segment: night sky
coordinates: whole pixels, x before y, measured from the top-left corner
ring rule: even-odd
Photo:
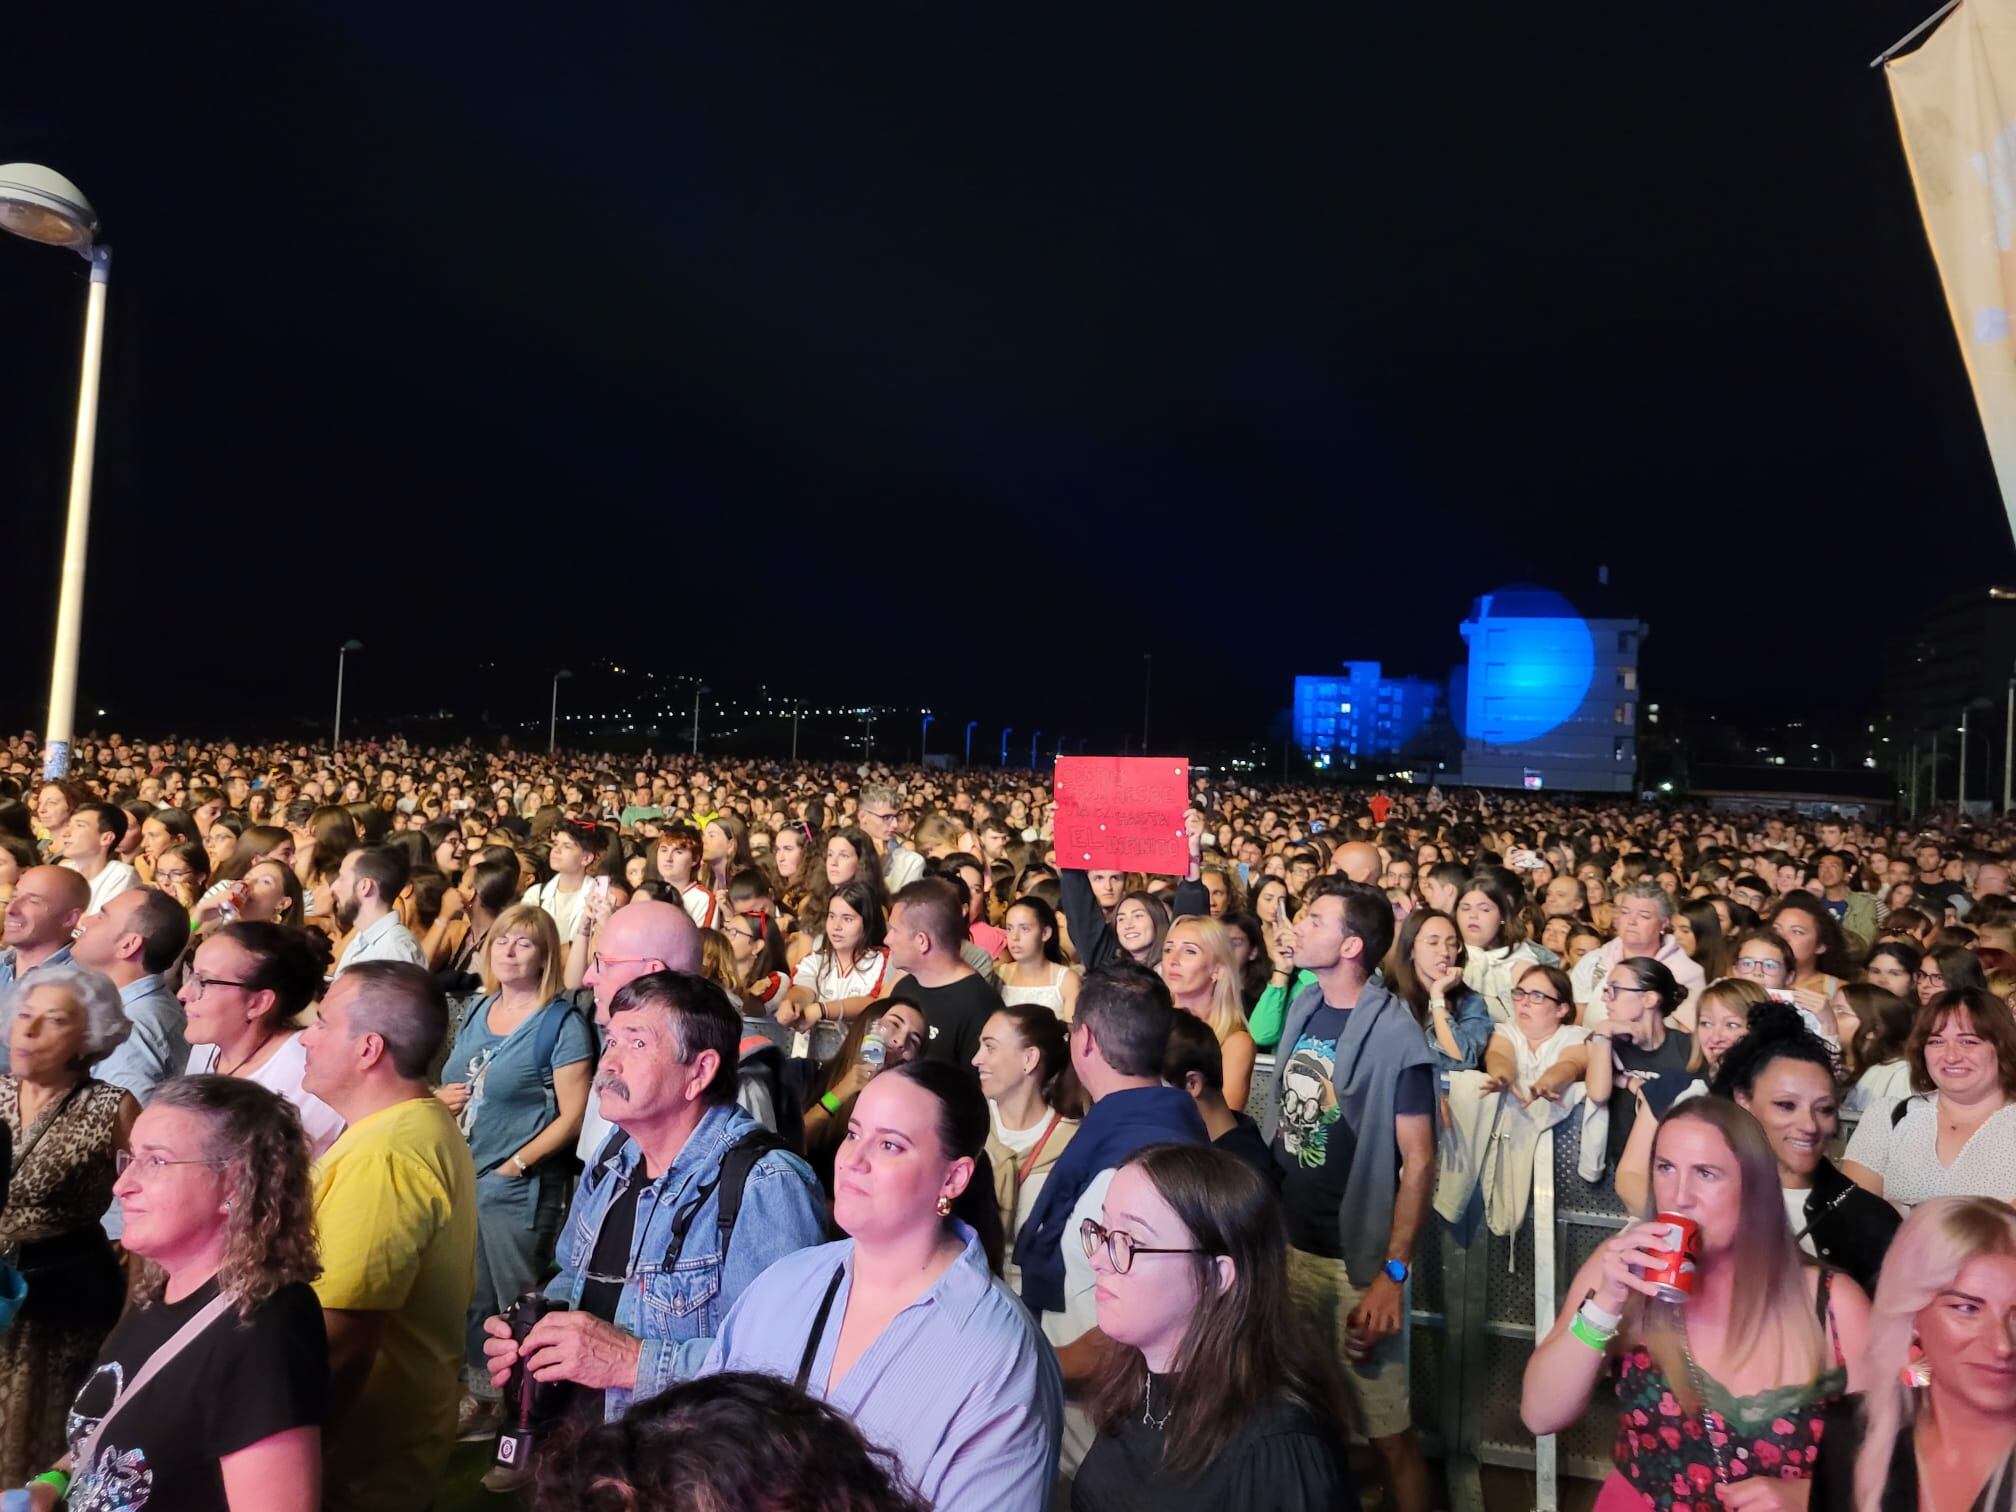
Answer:
[[[743,695],[761,684],[815,700],[931,703],[942,721],[1082,733],[1112,749],[1139,725],[1142,652],[1154,651],[1156,745],[1263,734],[1293,675],[1360,657],[1439,676],[1463,655],[1456,627],[1475,594],[1521,579],[1577,594],[1601,564],[1651,626],[1645,697],[1790,716],[1869,700],[1883,636],[1943,589],[2016,574],[2010,539],[1873,57],[1933,3],[1541,8],[1477,4],[1079,8],[658,7],[649,20],[513,7],[324,6],[315,20],[149,6],[104,22],[71,5],[11,17],[0,158],[47,161],[93,196],[115,252],[80,722],[135,730],[324,714],[338,642],[360,636],[350,695],[360,721],[434,709],[543,717],[553,668],[613,655]],[[5,721],[37,720],[45,686],[86,274],[81,260],[6,237],[0,248],[0,514],[11,550]]]

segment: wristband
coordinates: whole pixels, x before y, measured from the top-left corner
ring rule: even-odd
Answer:
[[[841,1100],[831,1090],[820,1096],[819,1103],[831,1115],[838,1115],[842,1106]]]
[[[47,1484],[54,1488],[58,1499],[62,1500],[66,1495],[71,1479],[69,1474],[61,1470],[50,1470],[34,1477],[26,1483],[30,1485]]]
[[[1621,1313],[1608,1311],[1596,1303],[1593,1292],[1582,1304],[1578,1311],[1578,1316],[1583,1317],[1598,1331],[1606,1331],[1613,1334],[1621,1322]]]
[[[1615,1331],[1598,1329],[1578,1312],[1570,1324],[1569,1333],[1597,1353],[1603,1353],[1615,1335]]]
[[[520,1176],[524,1177],[529,1175],[529,1168],[520,1155],[514,1153],[507,1163],[515,1166]]]

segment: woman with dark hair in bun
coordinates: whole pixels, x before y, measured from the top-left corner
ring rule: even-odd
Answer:
[[[1806,1252],[1850,1275],[1865,1292],[1873,1292],[1884,1255],[1901,1221],[1892,1205],[1857,1186],[1828,1159],[1824,1150],[1839,1128],[1840,1091],[1831,1049],[1810,1029],[1796,1007],[1768,1001],[1751,1009],[1749,1033],[1727,1051],[1712,1089],[1717,1095],[1730,1097],[1759,1120],[1777,1161],[1786,1208],[1795,1239]]]
[[[1692,1035],[1667,1025],[1667,1017],[1679,1010],[1686,991],[1666,966],[1652,957],[1626,957],[1611,967],[1600,993],[1601,1018],[1588,1027],[1589,1057],[1585,1081],[1589,1101],[1609,1107],[1607,1159],[1612,1170],[1617,1166],[1639,1113],[1662,1116],[1689,1086],[1694,1043]]]

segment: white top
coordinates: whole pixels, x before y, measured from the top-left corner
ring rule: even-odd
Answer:
[[[885,884],[891,895],[922,876],[925,868],[925,857],[892,838],[884,859]]]
[[[97,915],[109,900],[140,884],[135,868],[123,861],[112,858],[95,877],[89,879],[90,893],[85,915]]]
[[[1622,938],[1613,938],[1585,956],[1571,975],[1577,1002],[1584,1008],[1584,1016],[1608,1017],[1600,996],[1612,969],[1625,957]],[[1682,1002],[1674,1008],[1676,1013],[1691,1010],[1706,984],[1703,971],[1682,949],[1671,934],[1662,937],[1659,949],[1650,957],[1666,967],[1683,991]]]
[[[1515,1058],[1515,1085],[1521,1094],[1530,1095],[1534,1084],[1542,1073],[1557,1062],[1565,1048],[1587,1041],[1588,1031],[1584,1026],[1571,1023],[1564,1024],[1537,1047],[1530,1046],[1524,1034],[1513,1024],[1494,1025],[1493,1037],[1509,1043]]]
[[[521,901],[544,909],[554,920],[563,949],[574,939],[589,892],[588,879],[584,877],[578,887],[570,893],[560,890],[560,877],[556,876],[527,890]]]
[[[428,961],[419,943],[400,921],[396,913],[388,913],[367,927],[359,930],[352,936],[336,966],[336,976],[359,962],[378,960],[401,961],[425,967]]]
[[[1085,1218],[1101,1219],[1104,1199],[1116,1170],[1111,1167],[1095,1175],[1073,1209],[1060,1240],[1064,1263],[1064,1308],[1062,1312],[1044,1311],[1039,1317],[1044,1335],[1056,1346],[1067,1345],[1097,1326],[1096,1277],[1079,1235]],[[1067,1401],[1060,1455],[1060,1470],[1072,1475],[1092,1445],[1094,1430],[1089,1416],[1081,1403]]]
[[[2001,1107],[1975,1130],[1950,1164],[1942,1165],[1937,1157],[1937,1094],[1913,1097],[1902,1120],[1893,1126],[1890,1110],[1862,1118],[1851,1138],[1844,1157],[1882,1176],[1885,1198],[1905,1210],[1934,1196],[1983,1196],[2007,1202],[2016,1201],[2016,1103]]]
[[[274,1092],[294,1105],[308,1134],[314,1155],[320,1157],[344,1130],[345,1122],[333,1108],[303,1089],[302,1078],[305,1071],[305,1051],[299,1031],[290,1032],[278,1051],[245,1078]],[[187,1069],[189,1075],[215,1073],[219,1051],[215,1044],[191,1045]]]
[[[830,952],[813,951],[801,960],[793,976],[793,985],[810,989],[820,1002],[862,996],[871,996],[876,992],[889,968],[886,947],[879,947],[863,953],[849,970],[840,970]]]
[[[1811,1191],[1803,1189],[1781,1188],[1785,1208],[1792,1233],[1797,1236],[1800,1247],[1806,1254],[1818,1256],[1812,1236],[1807,1230],[1805,1205]]]
[[[1018,1159],[1032,1150],[1052,1124],[1052,1112],[1047,1107],[1034,1125],[1022,1130],[1010,1130],[1002,1124],[997,1105],[990,1098],[989,1108],[993,1134],[998,1141]],[[1050,1172],[1047,1167],[1034,1173],[1017,1188],[1016,1203],[1009,1232],[1003,1237],[1011,1251],[1015,1239],[1030,1216]],[[1013,1263],[1012,1256],[1004,1262],[1004,1280],[1020,1294],[1020,1268]]]
[[[1879,1116],[1887,1118],[1894,1103],[1912,1095],[1910,1082],[1911,1070],[1908,1060],[1901,1058],[1895,1061],[1872,1066],[1862,1073],[1843,1101],[1842,1111],[1866,1118]]]
[[[680,890],[680,903],[696,926],[703,928],[716,927],[719,916],[720,903],[714,892],[698,881],[689,883]]]
[[[1074,969],[1069,966],[1050,963],[1055,974],[1050,985],[1034,986],[998,984],[1003,1004],[1009,1006],[1028,1004],[1045,1007],[1060,1019],[1065,1016],[1065,1006],[1061,986],[1064,977]]]
[[[1519,975],[1538,960],[1530,944],[1522,941],[1518,945],[1487,950],[1473,949],[1467,951],[1463,975],[1465,985],[1482,996],[1494,1021],[1505,1024],[1512,1021],[1510,993]]]

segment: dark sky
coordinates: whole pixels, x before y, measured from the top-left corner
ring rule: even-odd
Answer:
[[[1455,627],[1475,594],[1523,578],[1576,594],[1601,562],[1651,625],[1646,697],[1793,714],[1867,699],[1881,634],[1936,587],[2016,572],[2010,540],[1872,56],[1931,3],[1533,8],[1479,0],[1442,6],[1166,6],[1045,14],[1022,7],[656,7],[650,20],[517,7],[324,6],[315,20],[139,7],[108,24],[66,5],[13,19],[0,158],[48,161],[93,195],[116,253],[82,699],[128,729],[322,712],[336,644],[363,637],[351,693],[360,718],[473,702],[478,662],[502,664],[481,699],[496,714],[543,715],[552,668],[612,654],[741,693],[761,683],[822,699],[933,703],[943,719],[1119,737],[1139,723],[1141,652],[1156,651],[1156,744],[1262,730],[1294,675],[1360,656],[1432,676],[1462,655]],[[85,275],[81,261],[10,239],[0,249],[0,523],[13,550],[6,719],[35,719],[44,691]]]

